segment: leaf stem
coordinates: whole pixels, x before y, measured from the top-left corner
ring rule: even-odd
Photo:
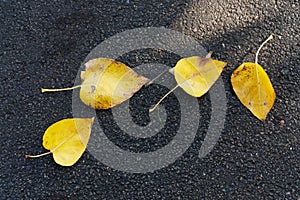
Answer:
[[[41,88],[41,91],[42,93],[47,92],[56,92],[63,91],[72,90],[77,88],[81,88],[82,86],[83,85],[79,85],[71,87],[67,88],[55,89],[47,89]]]
[[[258,50],[256,54],[255,61],[256,66],[258,63],[258,55],[261,49],[269,40],[273,39],[273,35],[270,35],[261,45]]]
[[[25,155],[26,158],[36,158],[44,156],[52,153],[52,151],[51,151],[37,155]]]
[[[145,86],[149,86],[151,84],[157,79],[163,75],[170,70],[166,70],[164,71],[158,75],[153,79],[149,81],[149,82],[145,84]]]
[[[180,84],[177,85],[172,89],[158,101],[155,105],[155,106],[149,109],[149,112],[153,112],[164,99],[176,89],[179,85]]]

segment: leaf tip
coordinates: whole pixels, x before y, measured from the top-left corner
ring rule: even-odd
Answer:
[[[266,118],[267,117],[262,117],[264,118],[259,118],[260,121],[265,122]]]
[[[206,54],[205,58],[211,58],[213,52],[211,51],[209,51],[207,55]]]
[[[92,117],[91,120],[92,124],[94,121],[95,117]]]

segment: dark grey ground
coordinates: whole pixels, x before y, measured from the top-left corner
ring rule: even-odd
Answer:
[[[34,198],[39,199],[219,199],[300,199],[299,86],[300,63],[299,58],[299,1],[267,0],[253,2],[234,0],[210,1],[156,1],[86,1],[82,3],[75,1],[54,2],[48,1],[16,1],[0,0],[1,40],[0,60],[1,64],[1,124],[0,199]],[[208,50],[214,51],[214,57],[229,63],[222,75],[225,84],[228,101],[228,107],[225,126],[220,139],[212,152],[203,159],[197,158],[202,136],[198,135],[193,144],[183,156],[173,164],[163,169],[148,174],[129,174],[109,168],[96,160],[89,153],[85,153],[78,163],[68,169],[55,164],[51,156],[38,159],[26,160],[24,154],[44,152],[41,142],[44,130],[53,123],[64,118],[72,117],[72,92],[56,93],[44,95],[40,93],[40,87],[60,87],[73,85],[79,67],[89,52],[102,41],[119,32],[129,29],[148,26],[164,26],[194,37]],[[247,109],[243,107],[234,94],[229,82],[232,71],[243,61],[253,61],[258,45],[272,33],[282,35],[282,39],[274,38],[260,54],[260,62],[267,71],[277,94],[275,104],[264,124],[258,121]],[[280,119],[285,121],[284,127],[280,127]],[[135,58],[144,61],[141,53]],[[157,57],[149,59],[160,61]],[[203,101],[210,101],[204,96]],[[118,141],[121,146],[123,141]]]

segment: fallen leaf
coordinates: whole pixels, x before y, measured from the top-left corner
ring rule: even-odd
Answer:
[[[212,58],[202,58],[198,56],[192,56],[194,57],[184,58],[178,61],[174,69],[174,74],[176,81],[181,88],[186,92],[191,95],[196,97],[200,97],[206,93],[215,82],[221,74],[223,69],[226,65],[226,63],[221,61],[210,59]]]
[[[68,90],[80,88],[80,97],[83,102],[87,105],[93,108],[98,109],[107,109],[117,105],[123,102],[128,99],[144,85],[149,81],[148,79],[140,75],[139,75],[126,65],[122,63],[109,58],[99,58],[88,61],[85,65],[86,70],[81,72],[81,77],[83,81],[81,85],[69,88],[59,89],[42,89],[42,92],[48,92]]]
[[[258,54],[260,50],[265,43],[273,38],[272,34],[260,47],[257,52],[256,55],[255,63],[249,62],[244,63],[239,66],[233,73],[231,77],[231,81],[233,89],[237,96],[244,106],[248,108],[256,117],[262,121],[264,121],[267,115],[273,106],[275,99],[276,95],[273,87],[269,78],[267,74],[264,70],[261,65],[259,65],[257,61],[258,59]]]
[[[71,166],[77,162],[82,155],[86,148],[89,139],[94,118],[68,118],[70,119],[65,119],[57,122],[51,125],[45,132],[43,138],[43,144],[44,148],[51,151],[42,154],[33,156],[31,155],[26,155],[26,158],[37,158],[52,153],[54,159],[57,164],[64,166]]]
[[[210,58],[212,51],[204,58],[197,56],[190,57],[179,60],[175,66],[175,67],[168,71],[174,74],[177,84],[174,88],[169,91],[156,105],[148,110],[151,112],[156,109],[157,106],[171,93],[177,88],[180,87],[186,92],[192,96],[196,97],[200,97],[206,93],[211,87],[222,73],[223,69],[226,65],[226,63],[218,60],[214,60]]]

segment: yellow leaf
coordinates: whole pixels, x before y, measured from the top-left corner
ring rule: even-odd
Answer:
[[[268,76],[262,67],[258,64],[247,62],[239,66],[233,73],[231,77],[231,82],[234,90],[237,96],[245,107],[247,107],[259,120],[264,120],[271,109],[274,103],[276,95],[270,80]]]
[[[144,85],[149,81],[148,79],[140,75],[139,75],[126,65],[122,63],[109,58],[99,58],[88,61],[85,65],[87,70],[81,72],[81,77],[83,81],[81,85],[75,86],[70,88],[56,89],[42,89],[42,92],[48,92],[69,90],[77,88],[81,88],[80,93],[80,97],[83,102],[87,105],[93,108],[98,109],[107,109],[117,105],[123,102],[128,99]]]
[[[192,56],[194,57],[184,58],[178,61],[174,69],[174,73],[176,81],[180,87],[181,87],[189,94],[196,97],[199,97],[206,93],[218,78],[222,72],[223,68],[225,67],[226,63],[221,61],[210,59],[212,58],[202,58],[198,56]]]
[[[136,92],[146,83],[149,81],[148,79],[135,73],[133,70],[124,64],[111,59],[105,58],[99,58],[92,60],[88,61],[85,65],[86,67],[86,71],[82,72],[81,76],[83,80],[82,87],[80,91],[80,98],[85,104],[97,109],[107,109],[119,104],[128,99]]]
[[[86,148],[89,139],[94,118],[72,118],[68,119],[65,119],[57,122],[51,125],[45,132],[43,138],[43,144],[44,148],[51,151],[46,153],[34,156],[26,155],[27,158],[35,158],[43,156],[52,153],[54,159],[57,164],[64,166],[71,166],[79,160]]]
[[[177,62],[176,66],[169,71],[174,74],[177,84],[173,89],[172,89],[163,97],[157,102],[155,106],[149,109],[150,112],[154,111],[161,102],[171,93],[178,87],[180,87],[186,92],[192,96],[199,97],[205,94],[211,87],[222,73],[223,69],[226,65],[226,63],[221,61],[210,59],[212,52],[211,52],[204,58],[197,56],[190,57],[181,59]],[[159,75],[148,83],[152,83],[157,77],[161,76],[164,72]]]
[[[249,62],[244,63],[237,68],[233,73],[231,77],[231,81],[233,89],[237,96],[244,106],[248,108],[257,118],[261,120],[265,120],[267,115],[273,106],[275,99],[276,95],[273,87],[269,78],[267,74],[264,70],[261,65],[259,65],[257,61],[258,59],[258,54],[263,45],[269,40],[273,38],[272,34],[260,47],[257,52],[256,55],[255,63]]]

